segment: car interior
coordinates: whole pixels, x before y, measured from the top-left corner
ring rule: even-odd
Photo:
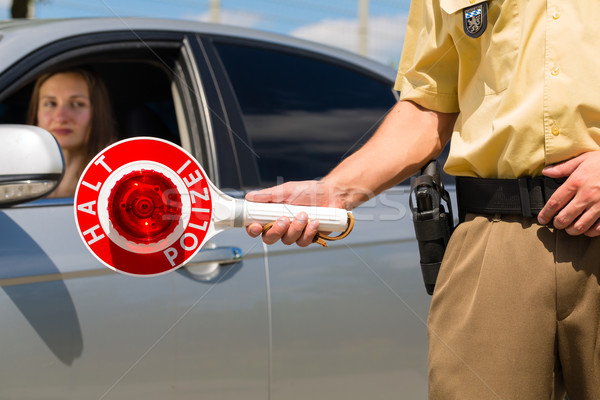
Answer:
[[[36,77],[48,71],[77,66],[87,66],[92,68],[103,78],[108,90],[117,124],[120,139],[138,136],[147,136],[158,137],[179,144],[181,143],[173,95],[173,71],[168,68],[174,63],[171,56],[168,62],[161,62],[117,55],[104,54],[91,58],[75,59],[60,63],[38,73],[26,83],[0,101],[0,124],[26,124],[26,116]],[[167,60],[161,57],[161,61]]]

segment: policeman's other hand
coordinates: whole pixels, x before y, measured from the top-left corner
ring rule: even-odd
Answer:
[[[548,224],[551,220],[557,229],[564,229],[569,235],[579,235],[583,234],[591,237],[600,236],[600,150],[586,153],[567,161],[544,168],[542,173],[551,178],[569,177],[555,192],[538,215],[538,221],[542,224]]]

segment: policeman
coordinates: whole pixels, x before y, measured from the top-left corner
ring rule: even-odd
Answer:
[[[595,1],[495,0],[413,0],[396,86],[402,96],[369,142],[320,181],[295,182],[249,194],[247,199],[351,208],[416,173],[430,158],[436,157],[450,139],[452,148],[444,170],[457,177],[458,202],[465,221],[452,234],[436,284],[428,321],[429,347],[429,399],[562,399],[567,391],[570,399],[600,399],[600,74],[600,59],[598,55],[600,3]],[[262,237],[266,243],[309,244],[319,225],[302,214],[292,221],[282,219]],[[262,227],[250,224],[248,234],[258,237]]]

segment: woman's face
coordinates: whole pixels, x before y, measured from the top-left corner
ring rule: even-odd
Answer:
[[[37,118],[39,126],[51,132],[63,150],[75,151],[83,150],[90,128],[92,115],[89,89],[86,82],[82,76],[76,73],[59,73],[49,78],[41,85],[38,106]]]

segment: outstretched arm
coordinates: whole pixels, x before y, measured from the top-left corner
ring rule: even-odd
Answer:
[[[373,136],[363,147],[343,161],[325,177],[319,181],[289,182],[281,185],[247,194],[246,199],[250,201],[263,202],[274,202],[301,205],[327,206],[351,209],[372,197],[408,178],[419,170],[425,163],[439,154],[449,140],[457,114],[440,113],[426,109],[410,101],[399,101],[391,110]],[[263,241],[269,245],[280,240],[287,245],[296,242],[300,247],[310,244],[318,228],[318,221],[308,221],[306,214],[302,213],[291,221],[286,218],[280,218],[269,231],[263,235]],[[247,227],[248,234],[255,237],[261,234],[263,228],[258,224],[252,224]]]

